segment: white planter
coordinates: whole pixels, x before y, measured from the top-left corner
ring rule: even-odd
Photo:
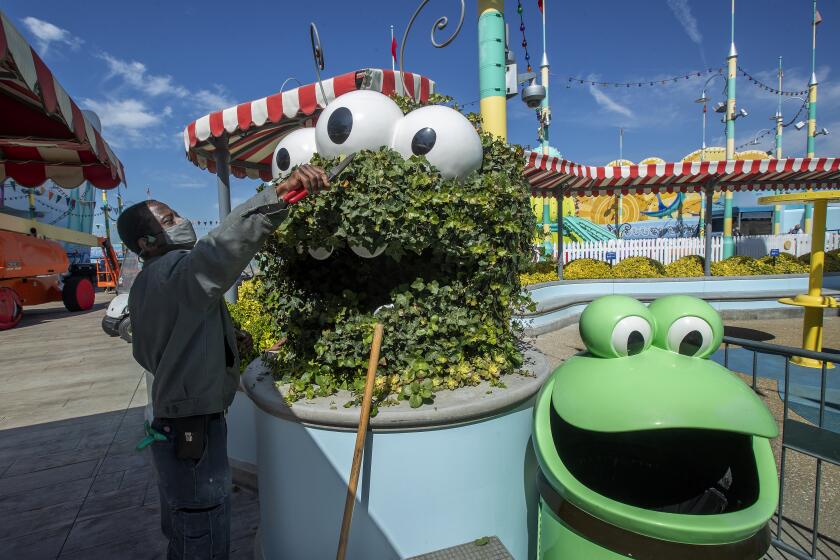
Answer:
[[[549,374],[546,358],[532,349],[527,354],[533,376],[508,376],[505,389],[481,386],[437,393],[434,405],[412,409],[406,404],[382,408],[371,422],[354,513],[347,558],[354,559],[405,558],[496,534],[516,559],[527,559],[535,553],[537,498],[534,482],[535,462],[530,442],[534,397]],[[347,394],[286,405],[262,361],[257,359],[246,369],[242,385],[257,406],[255,415],[261,523],[256,549],[266,558],[328,558],[335,557],[360,408],[344,409]]]

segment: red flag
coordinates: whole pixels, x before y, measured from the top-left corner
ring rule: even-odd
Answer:
[[[396,60],[397,52],[397,42],[395,38],[396,37],[392,37],[391,48],[392,59]]]
[[[542,11],[543,13],[543,0],[538,0],[538,7],[541,13]]]

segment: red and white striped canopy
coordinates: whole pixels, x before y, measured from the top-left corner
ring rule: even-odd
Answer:
[[[317,83],[307,85],[211,113],[189,124],[184,131],[184,144],[188,159],[201,168],[216,173],[215,150],[226,141],[229,149],[231,173],[236,177],[258,178],[266,181],[271,179],[271,159],[276,145],[286,134],[298,128],[312,126],[323,108],[338,96],[351,91],[362,89],[378,91],[388,95],[393,94],[400,72],[377,69],[364,69],[323,80],[323,93]],[[434,82],[423,76],[406,72],[406,94],[425,102],[434,90]]]
[[[112,189],[125,180],[123,167],[106,142],[55,78],[50,70],[4,14],[0,12],[0,182],[9,177],[26,187],[36,187],[50,179],[63,188],[75,188],[87,180],[100,189]]]
[[[581,165],[556,157],[551,157],[532,151],[526,151],[525,175],[535,196],[556,196],[562,192],[566,196],[592,196],[620,194],[640,194],[650,192],[698,192],[711,185],[716,191],[762,190],[840,187],[840,158],[801,158],[670,163],[614,167]]]

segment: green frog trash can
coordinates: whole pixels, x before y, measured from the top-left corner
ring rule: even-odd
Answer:
[[[714,309],[702,300],[686,296],[666,296],[647,305],[626,296],[605,296],[594,301],[583,311],[578,328],[587,349],[559,366],[539,394],[534,415],[533,441],[539,467],[537,483],[540,491],[538,558],[550,560],[600,560],[630,558],[654,560],[731,559],[759,559],[771,545],[768,523],[778,504],[778,484],[775,463],[769,440],[778,435],[777,423],[757,395],[736,375],[708,358],[719,346],[723,336],[723,323]]]

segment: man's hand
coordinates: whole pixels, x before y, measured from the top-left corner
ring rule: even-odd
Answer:
[[[239,352],[240,356],[249,357],[254,351],[254,343],[251,334],[247,331],[237,328],[235,331],[238,353]]]
[[[290,204],[296,203],[301,200],[310,193],[316,193],[329,188],[329,181],[326,172],[321,168],[306,164],[299,167],[287,178],[275,186],[275,190],[278,197]]]

